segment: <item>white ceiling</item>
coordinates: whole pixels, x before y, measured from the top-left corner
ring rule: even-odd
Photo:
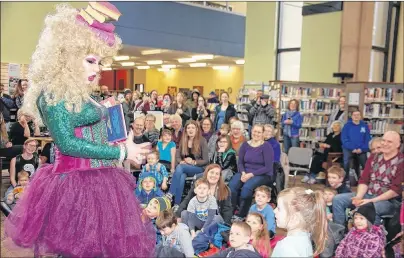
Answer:
[[[148,65],[147,61],[154,60],[162,60],[164,65],[177,65],[178,68],[189,68],[191,63],[179,63],[177,59],[184,58],[190,58],[196,55],[209,55],[209,53],[195,53],[172,50],[133,46],[129,45],[123,45],[123,48],[119,52],[119,56],[129,56],[129,60],[121,61],[114,61],[112,65],[112,69],[133,69],[137,66],[144,66]],[[195,62],[200,63],[207,63],[207,67],[216,66],[233,66],[237,65],[234,61],[242,59],[233,57],[219,56],[215,55],[213,59],[207,60],[199,60]],[[124,67],[119,63],[124,62],[135,62],[135,66]],[[144,51],[149,51],[152,50],[160,50],[161,53],[149,54],[145,54]],[[161,65],[149,65],[151,69],[152,68],[161,68]]]

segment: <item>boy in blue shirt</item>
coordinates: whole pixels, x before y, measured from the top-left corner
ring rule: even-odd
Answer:
[[[271,198],[271,189],[267,186],[260,186],[255,189],[255,204],[251,206],[249,212],[256,212],[262,214],[266,221],[268,226],[268,230],[270,234],[271,238],[274,235],[276,231],[275,216],[274,212],[269,202]]]

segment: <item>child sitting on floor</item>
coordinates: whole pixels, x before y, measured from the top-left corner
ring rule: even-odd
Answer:
[[[252,236],[252,232],[251,228],[247,223],[243,222],[234,222],[230,230],[229,242],[231,247],[224,250],[210,257],[227,257],[231,258],[242,257],[257,258],[262,257],[254,248],[250,243]]]
[[[266,221],[267,227],[269,234],[271,237],[275,235],[276,230],[275,219],[275,215],[272,208],[269,204],[269,202],[271,198],[271,189],[267,186],[260,186],[255,189],[255,204],[251,206],[249,212],[257,212],[261,214],[262,214]]]
[[[135,191],[135,194],[144,208],[148,205],[149,201],[154,198],[163,196],[163,193],[160,188],[157,187],[156,179],[154,174],[149,172],[142,172],[139,176],[139,180],[138,185]]]
[[[170,210],[171,208],[171,200],[165,196],[161,197],[158,197],[154,198],[148,203],[147,207],[143,210],[142,215],[142,219],[145,223],[148,219],[151,220],[156,231],[156,244],[158,244],[162,241],[162,237],[160,232],[157,228],[156,224],[156,220],[160,213],[166,210]]]
[[[168,129],[163,129],[161,135],[161,140],[157,142],[157,146],[156,148],[159,154],[160,158],[160,163],[171,169],[172,174],[175,170],[175,161],[176,149],[176,145],[172,140],[172,131]]]
[[[160,188],[163,190],[167,190],[168,188],[167,184],[168,178],[168,173],[166,168],[163,164],[159,163],[159,153],[155,151],[153,151],[147,155],[147,163],[144,167],[143,165],[142,173],[147,172],[149,172],[153,174],[156,179],[156,183],[157,183],[156,187]]]
[[[333,198],[337,195],[337,191],[335,189],[328,187],[326,187],[323,191],[324,201],[325,199],[326,204],[326,208],[327,218],[329,221],[333,221],[332,204]]]
[[[382,227],[374,225],[376,214],[374,204],[371,202],[358,207],[354,212],[354,226],[340,243],[336,251],[335,257],[347,258],[360,257],[382,257],[384,252],[384,248],[386,240]]]
[[[328,226],[328,222],[326,216],[326,208],[324,199],[320,191],[313,192],[312,190],[301,187],[288,188],[279,193],[278,198],[278,206],[274,211],[276,219],[276,223],[279,228],[283,228],[287,230],[287,236],[278,242],[273,250],[272,257],[311,257],[316,256],[323,252],[326,244]],[[314,244],[315,251],[313,252],[312,240]]]
[[[196,196],[191,199],[188,205],[187,210],[181,213],[181,219],[185,224],[189,226],[191,233],[192,239],[194,239],[196,235],[196,229],[202,229],[207,228],[210,224],[214,222],[218,222],[222,221],[220,215],[216,215],[217,213],[218,207],[216,199],[213,195],[209,195],[209,183],[205,178],[201,178],[195,181],[195,192]]]
[[[345,183],[344,185],[343,181],[345,176],[345,172],[343,168],[337,165],[332,165],[327,171],[327,179],[330,186],[332,188],[336,190],[338,195],[339,194],[346,193],[350,193],[351,191]]]
[[[158,257],[166,257],[168,253],[172,253],[172,248],[176,250],[185,255],[185,257],[194,257],[194,250],[192,244],[191,235],[190,235],[188,226],[182,223],[177,223],[177,218],[171,210],[168,210],[161,212],[157,218],[156,224],[161,233],[163,237],[161,244],[162,248],[166,250],[161,250],[159,245],[156,249],[160,249],[158,252]]]
[[[10,192],[7,195],[6,203],[10,205],[15,204],[16,202],[21,196],[26,186],[28,185],[29,181],[29,173],[23,170],[17,174],[18,181],[17,182],[17,186]]]
[[[254,212],[247,214],[246,223],[251,227],[252,235],[252,244],[257,251],[262,257],[263,258],[269,258],[271,254],[271,249],[270,238],[269,233],[267,229],[268,228],[267,223],[263,215],[259,213],[255,212]]]

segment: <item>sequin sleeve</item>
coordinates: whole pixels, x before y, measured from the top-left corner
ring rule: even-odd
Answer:
[[[47,126],[58,149],[65,155],[85,158],[100,159],[119,159],[120,153],[120,148],[103,144],[98,144],[82,139],[76,137],[74,133],[74,126],[73,115],[68,112],[62,102],[61,102],[54,106],[47,105],[43,97],[41,98],[38,104],[44,121]]]

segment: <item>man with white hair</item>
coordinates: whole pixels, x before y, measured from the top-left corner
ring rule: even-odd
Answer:
[[[336,195],[333,200],[333,218],[336,223],[344,225],[346,217],[345,210],[353,204],[357,207],[362,206],[373,201],[376,211],[376,217],[375,224],[378,225],[381,223],[381,216],[393,215],[395,210],[400,206],[402,189],[401,185],[404,180],[403,165],[404,167],[404,154],[399,152],[400,144],[400,135],[396,132],[392,131],[388,131],[384,133],[382,140],[381,153],[372,154],[367,161],[363,172],[360,178],[357,193],[348,193]]]

